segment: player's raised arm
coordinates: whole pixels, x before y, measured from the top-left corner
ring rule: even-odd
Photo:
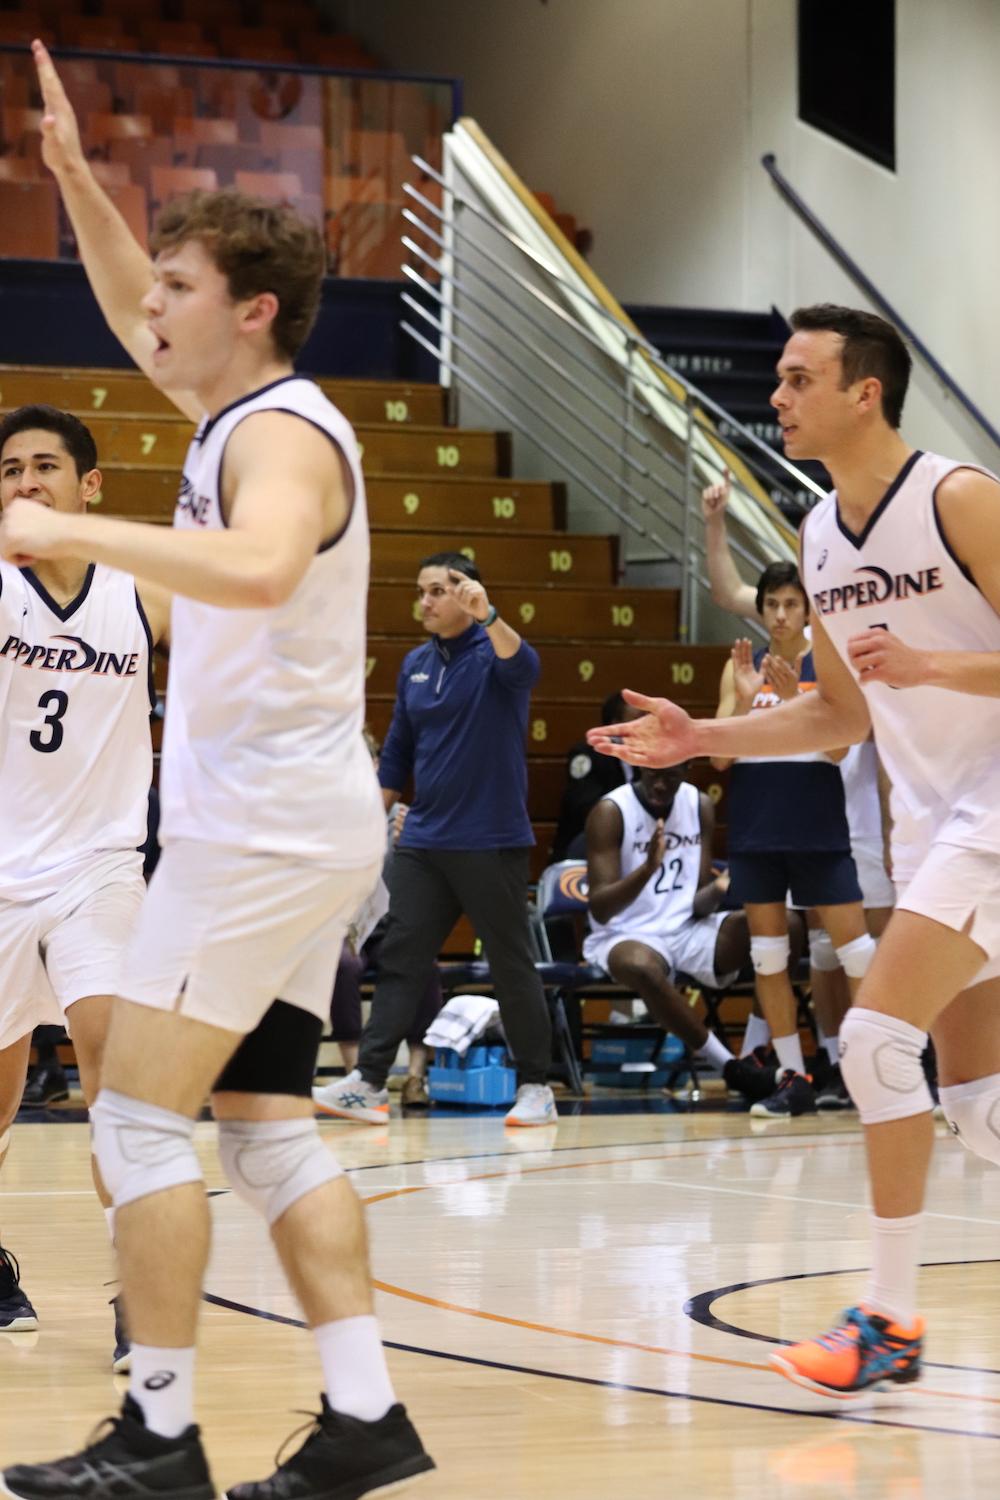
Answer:
[[[93,174],[83,150],[76,116],[46,47],[36,39],[32,47],[43,99],[42,158],[57,180],[90,284],[110,328],[144,373],[150,374],[156,342],[140,305],[155,281],[152,263]],[[191,392],[168,391],[169,398],[195,422],[202,416],[202,405]]]

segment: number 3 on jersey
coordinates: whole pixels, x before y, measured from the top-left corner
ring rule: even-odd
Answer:
[[[59,690],[51,690],[44,693],[37,704],[41,710],[48,710],[41,729],[32,731],[28,738],[32,748],[42,753],[51,753],[57,751],[62,743],[64,735],[62,720],[68,706],[68,694]],[[46,728],[51,732],[46,736],[43,732]]]

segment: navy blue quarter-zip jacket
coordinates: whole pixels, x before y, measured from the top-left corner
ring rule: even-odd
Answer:
[[[378,774],[382,787],[403,789],[412,771],[415,790],[398,847],[466,850],[529,846],[535,843],[527,811],[526,741],[530,692],[541,671],[537,652],[524,641],[513,658],[498,659],[484,628],[474,622],[463,634],[443,642],[435,636],[406,655],[400,672],[392,721],[381,754]]]

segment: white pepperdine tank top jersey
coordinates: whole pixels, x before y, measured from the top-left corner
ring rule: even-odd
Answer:
[[[61,607],[31,570],[0,561],[0,854],[0,900],[23,902],[47,899],[96,861],[120,851],[142,865],[138,850],[146,836],[148,794],[152,776],[150,713],[153,702],[150,631],[131,576],[98,563],[89,565],[78,596]]]
[[[970,468],[996,479],[988,470],[918,450],[911,456],[858,536],[843,523],[834,490],[807,515],[802,534],[802,574],[815,612],[848,667],[847,640],[868,628],[887,628],[911,648],[944,651],[1000,651],[1000,618],[950,549],[938,518],[936,495],[940,482],[957,469]],[[928,686],[897,690],[879,682],[863,687],[874,727],[876,747],[892,784],[893,846],[924,845],[936,838],[968,848],[1000,852],[1000,701]]]
[[[591,933],[605,935],[617,932],[630,939],[650,935],[662,938],[679,930],[691,922],[700,871],[702,846],[699,792],[691,783],[681,782],[669,815],[665,820],[666,848],[659,872],[651,876],[633,903],[609,922],[602,925],[589,916]],[[621,874],[626,877],[644,863],[658,820],[640,801],[633,782],[616,789],[602,799],[614,803],[622,815]]]
[[[377,862],[384,852],[385,820],[372,760],[362,737],[369,544],[365,491],[357,442],[349,423],[311,380],[289,375],[243,398],[199,425],[185,461],[173,525],[181,530],[225,529],[220,489],[226,443],[238,424],[260,410],[286,411],[326,433],[347,464],[353,487],[349,517],[341,531],[321,547],[289,600],[275,607],[256,609],[221,608],[175,595],[171,625],[171,658],[161,774],[161,842],[193,840],[314,861],[332,868],[357,868]]]

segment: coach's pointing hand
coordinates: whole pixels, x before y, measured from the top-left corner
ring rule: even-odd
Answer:
[[[490,611],[490,603],[483,584],[454,569],[448,569],[449,587],[458,606],[479,623],[485,621]]]
[[[85,161],[76,117],[48,51],[41,41],[35,40],[32,45],[43,101],[43,114],[41,123],[43,160],[57,178]]]

